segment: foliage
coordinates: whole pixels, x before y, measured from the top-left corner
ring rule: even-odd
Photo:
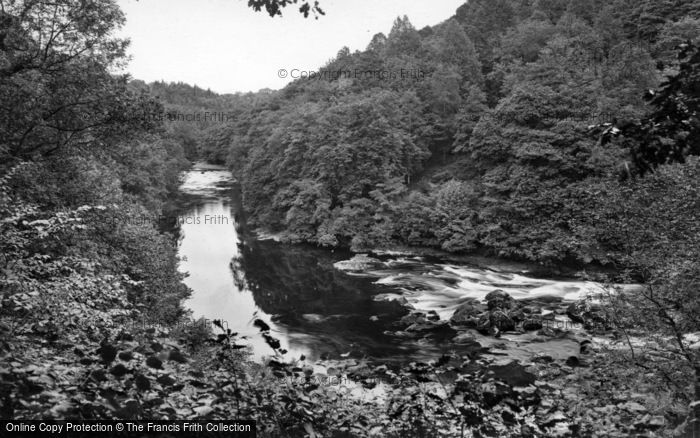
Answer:
[[[152,351],[135,352],[134,336],[152,336],[154,331],[125,329],[139,319],[148,323],[171,324],[183,316],[181,302],[189,293],[178,270],[173,237],[160,233],[155,224],[165,197],[178,188],[180,171],[186,164],[181,145],[162,136],[161,106],[146,93],[129,87],[126,77],[109,73],[122,63],[127,42],[111,37],[123,22],[123,15],[113,1],[4,2],[0,19],[4,22],[0,34],[0,92],[2,99],[0,138],[0,344],[2,411],[4,418],[130,418],[148,402],[136,394],[159,378],[148,370],[160,361]],[[115,342],[122,348],[118,362]],[[177,363],[177,353],[168,356]],[[167,378],[157,384],[169,385]]]
[[[325,12],[321,9],[318,1],[314,1],[313,5],[309,1],[303,0],[248,0],[248,6],[259,12],[263,7],[272,18],[278,15],[282,15],[282,9],[291,4],[301,3],[299,11],[306,19],[311,11],[317,19],[319,15],[325,15]]]
[[[658,91],[650,91],[646,97],[654,108],[651,114],[640,121],[623,125],[619,134],[624,137],[626,144],[632,144],[633,159],[640,173],[644,174],[660,164],[679,162],[683,162],[687,156],[700,154],[700,119],[698,115],[700,107],[700,49],[692,44],[686,44],[679,55],[680,63],[679,72],[666,80]]]
[[[3,30],[1,36],[0,97],[4,103],[0,111],[0,136],[3,140],[0,151],[5,160],[9,156],[25,159],[48,154],[67,147],[109,147],[109,139],[118,137],[126,140],[154,127],[153,116],[159,112],[159,106],[146,95],[128,91],[126,76],[116,76],[109,73],[112,68],[118,67],[124,56],[127,42],[113,37],[113,33],[124,21],[123,15],[114,2],[107,0],[82,1],[63,0],[58,2],[40,1],[12,1],[2,11]]]
[[[698,347],[696,335],[700,330],[698,318],[698,255],[700,251],[700,230],[697,219],[700,188],[698,181],[700,162],[695,156],[684,164],[662,165],[654,173],[643,179],[610,189],[601,187],[596,193],[597,213],[593,221],[583,220],[587,229],[582,234],[591,236],[591,240],[600,244],[599,251],[612,255],[627,267],[625,279],[644,283],[635,293],[617,291],[608,298],[608,306],[614,313],[616,324],[621,334],[620,342],[628,349],[629,360],[638,366],[655,373],[673,390],[676,396],[688,403],[696,389],[688,385],[688,376],[694,373],[696,382],[698,378]],[[641,338],[647,341],[642,343],[635,341]],[[700,392],[693,395],[697,401]]]

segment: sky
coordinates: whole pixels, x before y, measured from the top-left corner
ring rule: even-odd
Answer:
[[[249,92],[265,88],[280,89],[303,71],[316,71],[336,55],[343,46],[348,46],[352,51],[365,49],[374,34],[381,32],[388,34],[396,17],[406,15],[417,29],[442,22],[450,17],[465,0],[318,0],[326,15],[315,20],[311,15],[305,20],[294,5],[283,10],[283,17],[270,18],[265,11],[256,12],[247,6],[247,0],[116,0],[125,13],[127,22],[118,35],[132,40],[129,52],[131,60],[126,70],[135,78],[149,82],[160,80],[171,82],[181,81],[220,93]],[[287,71],[287,78],[279,78],[281,68]]]

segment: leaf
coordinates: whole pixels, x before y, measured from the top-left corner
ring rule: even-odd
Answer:
[[[104,363],[108,364],[112,362],[116,357],[117,353],[117,349],[113,346],[109,344],[103,344],[97,351]]]
[[[116,364],[110,371],[110,373],[116,377],[122,377],[130,371],[122,364]]]
[[[157,369],[162,369],[162,361],[158,358],[155,356],[150,356],[146,359],[146,363],[149,367]]]
[[[125,351],[123,351],[119,353],[119,359],[123,361],[129,361],[133,359],[133,355],[131,352]]]
[[[95,370],[91,372],[90,376],[94,381],[99,382],[106,380],[107,380],[106,373],[102,370]]]
[[[137,374],[134,380],[136,386],[139,390],[144,391],[148,390],[152,387],[148,378],[141,374]]]

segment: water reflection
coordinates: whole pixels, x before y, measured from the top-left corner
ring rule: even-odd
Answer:
[[[261,313],[252,294],[243,286],[245,282],[232,274],[231,261],[239,258],[239,237],[236,229],[235,208],[237,201],[232,184],[232,176],[228,171],[220,170],[194,170],[187,173],[181,188],[183,195],[178,216],[180,227],[179,254],[182,259],[180,269],[189,275],[184,281],[193,291],[191,298],[186,301],[185,306],[191,310],[194,318],[219,319],[224,321],[224,325],[245,338],[251,344],[253,355],[257,358],[273,353],[258,334],[258,330],[252,326],[252,318],[258,312],[260,318],[271,324],[269,316]],[[283,336],[284,332],[279,330],[273,324],[273,329],[276,335]]]
[[[242,248],[240,265],[256,303],[263,312],[275,316],[271,319],[279,326],[287,330],[289,343],[293,347],[303,347],[314,352],[314,356],[325,356],[336,357],[340,355],[382,357],[389,358],[414,353],[419,350],[416,346],[406,345],[385,331],[394,330],[393,323],[408,312],[397,301],[376,301],[374,296],[395,289],[373,283],[372,279],[350,276],[335,269],[332,263],[347,258],[347,254],[335,253],[307,246],[289,246],[269,241],[251,241]]]

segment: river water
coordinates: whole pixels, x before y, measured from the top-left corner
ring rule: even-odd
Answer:
[[[280,340],[289,357],[305,356],[312,360],[362,357],[391,362],[430,357],[449,352],[468,350],[473,345],[454,342],[455,332],[439,331],[420,337],[406,336],[397,329],[397,322],[412,309],[435,312],[443,319],[449,319],[457,306],[469,299],[481,299],[493,289],[504,289],[516,299],[541,300],[547,313],[546,303],[564,304],[601,290],[601,285],[579,281],[536,279],[506,267],[496,261],[481,266],[449,263],[434,258],[394,254],[380,255],[381,264],[360,272],[349,273],[339,270],[333,265],[353,257],[349,252],[322,249],[307,245],[288,245],[257,237],[247,230],[239,196],[231,173],[224,169],[199,164],[186,174],[181,189],[183,198],[178,207],[180,227],[179,254],[182,259],[180,269],[188,274],[185,282],[194,292],[186,304],[194,318],[219,319],[249,345],[253,358],[260,359],[273,353],[252,323],[257,317],[270,325],[272,335]],[[533,344],[541,351],[575,350],[579,346],[571,340],[532,343],[532,334],[504,336],[498,341],[474,334],[481,345],[508,344],[506,355],[533,354]],[[555,319],[567,318],[559,312]]]

